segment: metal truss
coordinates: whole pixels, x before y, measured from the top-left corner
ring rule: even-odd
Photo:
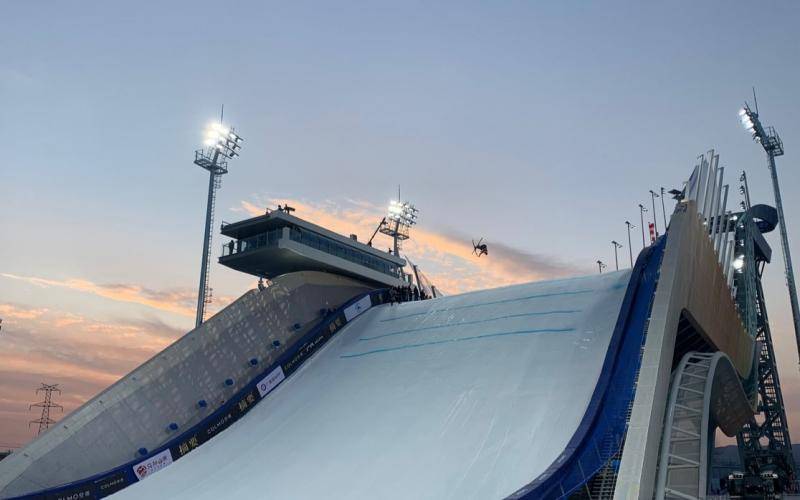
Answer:
[[[713,382],[709,377],[716,354],[691,352],[685,355],[675,372],[672,384],[664,430],[659,468],[656,498],[662,499],[687,499],[696,500],[705,497],[708,461],[709,423],[708,406]]]
[[[736,277],[737,304],[748,329],[758,343],[757,378],[757,404],[755,418],[742,429],[737,438],[741,461],[746,475],[755,476],[765,472],[773,472],[778,474],[785,487],[793,483],[796,472],[778,372],[761,279],[765,262],[764,258],[755,252],[752,233],[759,230],[746,211],[737,230],[737,250],[743,251],[745,267]]]

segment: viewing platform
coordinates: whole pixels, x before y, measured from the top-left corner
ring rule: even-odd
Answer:
[[[357,241],[356,236],[346,237],[282,211],[274,210],[264,215],[229,224],[223,223],[221,229],[222,234],[233,239],[223,244],[219,263],[236,270],[256,276],[271,279],[284,274],[301,271],[321,271],[347,276],[378,286],[400,286],[404,284],[402,269],[406,263],[404,259]]]

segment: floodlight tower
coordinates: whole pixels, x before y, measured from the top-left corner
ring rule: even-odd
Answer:
[[[657,223],[657,214],[656,209],[655,198],[661,197],[660,196],[660,195],[652,190],[649,190],[651,197],[653,211],[654,229],[656,233],[657,234],[658,234]]]
[[[408,202],[401,202],[392,200],[388,208],[388,214],[384,222],[380,228],[381,233],[393,238],[394,255],[399,257],[401,242],[409,238],[409,228],[417,223],[418,209]]]
[[[614,251],[615,259],[615,268],[618,272],[619,269],[618,258],[618,249],[623,247],[624,246],[620,244],[614,240],[612,240],[611,243],[613,247]]]
[[[209,290],[208,281],[214,212],[216,191],[221,185],[221,176],[228,172],[227,161],[238,156],[243,139],[235,133],[233,128],[226,127],[220,122],[211,122],[207,128],[204,142],[205,148],[196,150],[194,163],[209,172],[208,194],[202,260],[197,304],[196,323],[196,329],[204,322],[205,306],[209,301]]]
[[[629,248],[630,266],[633,267],[632,254],[632,250],[631,237],[630,233],[631,229],[637,227],[630,222],[631,221],[626,220],[625,223],[627,227],[628,240],[629,244],[628,246]]]
[[[644,223],[643,214],[648,211],[646,207],[645,207],[641,204],[639,204],[640,212],[640,219],[642,235],[642,240],[643,250],[645,247],[645,238]]]
[[[760,122],[757,110],[753,111],[746,102],[744,106],[739,112],[740,117],[745,128],[751,133],[754,140],[762,145],[766,153],[773,186],[785,268],[786,280],[789,293],[798,353],[800,358],[800,307],[798,307],[798,300],[783,208],[776,168],[775,157],[783,155],[784,151],[782,141],[773,127],[764,128]],[[746,175],[743,175],[742,182],[746,182]]]
[[[606,268],[606,264],[601,261],[602,260],[597,260],[596,262],[598,266],[599,272],[601,275],[602,273],[604,268]]]
[[[665,194],[665,189],[664,187],[660,187],[660,195],[662,207],[662,213],[664,221],[664,231],[666,234],[668,224],[667,223],[665,211],[665,200],[664,202]]]

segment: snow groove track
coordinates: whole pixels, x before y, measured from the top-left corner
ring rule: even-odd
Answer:
[[[578,429],[594,394],[631,274],[625,271],[575,279],[527,284],[424,301],[374,307],[347,325],[304,365],[229,429],[167,468],[116,494],[114,498],[214,499],[219,498],[347,498],[483,499],[507,497],[544,472],[563,452]]]

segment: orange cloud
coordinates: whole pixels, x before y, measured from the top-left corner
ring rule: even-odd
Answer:
[[[194,317],[196,310],[196,291],[185,288],[177,288],[165,290],[155,290],[136,284],[98,284],[87,280],[74,278],[63,280],[57,280],[28,276],[21,276],[5,273],[0,273],[1,277],[22,281],[39,287],[58,287],[91,294],[116,301],[137,304],[185,316]],[[232,298],[228,297],[215,297],[215,303],[224,304],[231,302]]]
[[[0,304],[0,310],[4,314],[13,313],[17,319],[4,327],[0,339],[3,362],[0,368],[0,443],[23,443],[33,436],[26,423],[38,416],[28,412],[28,404],[36,400],[35,390],[39,383],[60,383],[63,391],[57,402],[65,407],[65,414],[72,410],[166,347],[184,333],[157,320],[135,320],[101,321],[92,318],[65,312],[36,309],[12,304]]]
[[[490,257],[477,259],[472,253],[471,241],[467,237],[451,232],[415,227],[412,231],[412,238],[403,243],[403,254],[413,260],[437,288],[452,293],[574,275],[589,271],[566,264],[553,257],[531,253],[496,242],[490,243]],[[296,215],[341,234],[357,233],[363,237],[369,237],[375,229],[383,214],[383,209],[363,201],[347,200],[341,205],[333,202],[311,203],[293,199],[270,199],[263,205],[243,200],[236,209],[252,216],[263,215],[266,210],[262,207],[288,203],[297,210]],[[384,239],[381,244],[390,245],[389,239]]]
[[[0,304],[0,317],[6,320],[23,320],[34,319],[46,313],[48,309],[42,308],[30,308],[17,306],[10,304]]]

